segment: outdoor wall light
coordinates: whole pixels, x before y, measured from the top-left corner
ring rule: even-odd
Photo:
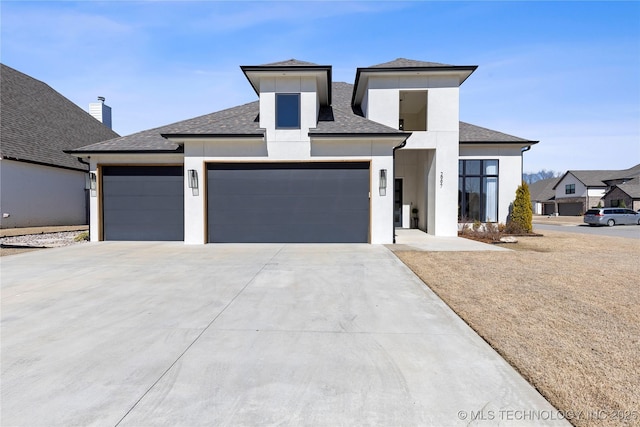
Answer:
[[[90,192],[91,197],[96,197],[97,193],[97,174],[94,172],[89,172],[88,179],[88,188]]]
[[[379,183],[379,194],[380,196],[384,196],[386,195],[387,181],[387,171],[386,169],[382,169],[380,170]]]
[[[95,172],[90,172],[89,175],[89,189],[92,190],[96,190],[97,188],[97,176]]]
[[[189,188],[196,189],[198,188],[198,176],[197,171],[193,169],[189,169],[188,172],[188,184]]]

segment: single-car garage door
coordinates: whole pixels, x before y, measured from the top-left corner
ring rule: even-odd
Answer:
[[[368,162],[260,163],[246,164],[216,163],[208,164],[207,190],[208,202],[208,242],[294,243],[336,243],[367,242],[369,233],[369,204],[370,178]]]
[[[173,240],[177,241],[184,240],[184,183],[182,166],[103,166],[102,171],[103,233],[104,240],[167,241]]]

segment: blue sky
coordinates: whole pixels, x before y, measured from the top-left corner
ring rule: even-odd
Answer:
[[[88,1],[1,1],[1,62],[45,82],[84,109],[100,94],[112,108],[114,130],[124,135],[256,100],[256,96],[238,66],[255,65],[293,58],[333,66],[333,80],[353,83],[356,69],[401,57],[459,65],[479,65],[478,69],[461,87],[460,120],[541,142],[525,155],[525,171],[583,169],[621,169],[640,163],[640,2],[555,2],[444,1],[436,2],[348,2]]]

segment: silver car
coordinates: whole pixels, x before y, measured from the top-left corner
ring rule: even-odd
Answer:
[[[591,208],[584,215],[584,222],[591,226],[602,225],[610,226],[628,224],[636,224],[640,225],[640,213],[630,209],[620,208]]]

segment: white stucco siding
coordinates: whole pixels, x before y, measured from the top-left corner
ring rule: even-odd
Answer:
[[[460,148],[460,160],[498,160],[498,222],[506,223],[508,218],[510,205],[515,199],[515,194],[518,187],[522,182],[522,171],[521,150],[520,146],[503,145],[497,144],[492,146],[488,145]],[[457,184],[456,186],[456,196],[457,194]]]
[[[0,161],[0,208],[2,215],[0,222],[0,228],[86,224],[85,183],[85,172],[40,165],[4,159]]]
[[[567,173],[560,182],[559,181],[556,187],[555,194],[556,201],[558,199],[566,198],[587,197],[587,187],[572,174],[571,173]],[[566,186],[571,184],[575,184],[575,193],[570,194],[566,194]]]

